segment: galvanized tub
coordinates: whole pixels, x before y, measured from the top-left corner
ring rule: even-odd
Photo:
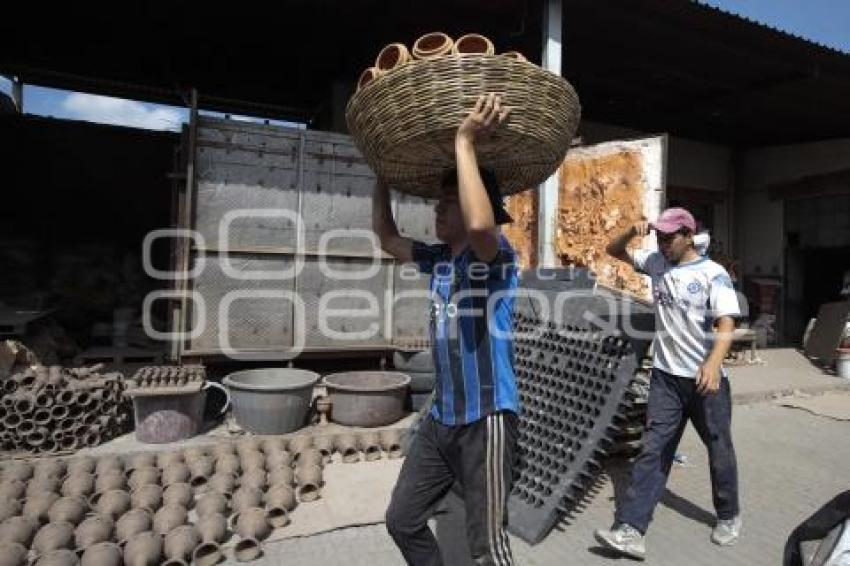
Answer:
[[[220,388],[226,396],[228,392],[217,383],[207,382],[203,387],[193,391],[175,391],[159,393],[155,391],[148,393],[131,394],[134,408],[135,424],[135,436],[139,442],[154,444],[177,442],[196,435],[201,431],[208,387]],[[230,406],[229,395],[220,415],[224,414]]]
[[[398,372],[372,371],[354,371],[331,374],[324,377],[323,382],[327,389],[331,400],[330,419],[340,424],[352,426],[371,427],[387,425],[397,421],[404,416],[404,400],[411,379],[408,375]]]
[[[272,435],[289,433],[299,429],[305,425],[312,398],[312,391],[321,376],[311,371],[289,368],[268,368],[239,371],[229,375],[222,381],[230,392],[234,415],[238,424],[245,430],[257,434]]]

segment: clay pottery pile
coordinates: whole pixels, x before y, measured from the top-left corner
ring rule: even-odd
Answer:
[[[334,447],[340,455],[343,463],[355,463],[360,461],[360,456],[356,436],[350,433],[343,433],[336,436],[334,440]]]
[[[387,453],[388,457],[392,459],[403,457],[402,440],[402,431],[399,429],[390,429],[379,432],[379,443],[381,448]]]
[[[381,458],[381,449],[377,433],[373,432],[363,432],[358,437],[358,447],[363,453],[366,461],[373,461]]]
[[[271,534],[272,528],[268,521],[265,509],[258,507],[248,507],[235,514],[232,520],[234,531],[241,536],[234,549],[234,556],[238,562],[250,561],[259,557],[262,552],[261,541]]]

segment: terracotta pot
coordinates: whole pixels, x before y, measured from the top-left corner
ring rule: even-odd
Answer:
[[[159,485],[147,484],[139,487],[131,492],[131,505],[134,509],[140,507],[155,511],[161,506],[163,498],[163,490]]]
[[[360,90],[376,80],[383,74],[378,68],[372,66],[363,70],[359,76],[357,82],[356,87],[356,91]]]
[[[157,454],[152,452],[148,452],[146,453],[138,453],[131,456],[127,459],[127,465],[126,467],[129,472],[140,468],[153,467],[157,466]]]
[[[92,474],[84,472],[74,472],[67,476],[61,486],[61,494],[67,496],[82,496],[87,497],[94,491],[96,478]]]
[[[303,502],[308,502],[317,500],[320,496],[320,488],[322,480],[322,471],[320,467],[315,465],[299,466],[295,473],[297,485],[297,492],[299,500]]]
[[[54,550],[63,549],[74,549],[74,525],[66,521],[60,521],[58,522],[50,522],[40,528],[33,539],[31,549],[39,556],[45,555]]]
[[[314,438],[314,448],[318,450],[322,454],[323,464],[331,462],[330,461],[333,450],[333,438],[329,436],[318,436]]]
[[[240,478],[240,486],[245,487],[253,487],[261,490],[267,486],[268,482],[267,474],[263,469],[253,468],[255,469],[250,469],[244,472]]]
[[[313,446],[313,438],[310,436],[301,434],[293,437],[289,439],[289,450],[297,460],[297,455],[302,451]]]
[[[452,48],[452,53],[460,55],[472,54],[493,55],[495,52],[492,42],[487,38],[479,34],[471,33],[462,36],[456,40]]]
[[[115,522],[111,517],[103,515],[91,515],[76,527],[74,534],[76,549],[83,549],[98,543],[110,540],[115,527]]]
[[[73,551],[66,549],[57,549],[41,557],[35,562],[35,566],[76,566],[79,564],[79,560],[77,556]]]
[[[34,471],[33,465],[31,463],[24,461],[11,461],[6,464],[3,469],[2,476],[3,480],[17,479],[18,481],[25,482],[33,477]]]
[[[260,507],[250,507],[242,510],[234,515],[231,519],[234,531],[244,538],[254,538],[260,540],[264,539],[270,535],[272,529],[267,519],[267,515],[266,510]]]
[[[118,518],[130,509],[131,505],[131,501],[130,494],[123,490],[116,489],[93,495],[89,501],[90,506],[97,512],[112,517],[114,520]]]
[[[236,479],[233,475],[225,473],[216,473],[207,480],[207,487],[211,490],[226,495],[231,495],[236,486]]]
[[[95,469],[96,476],[103,474],[109,470],[116,470],[124,474],[124,465],[120,457],[116,455],[109,455],[105,456],[101,456],[97,461]]]
[[[118,519],[115,530],[117,540],[121,541],[125,541],[140,533],[148,531],[152,528],[153,520],[152,513],[146,509],[142,508],[135,508],[127,512]]]
[[[162,556],[162,536],[153,532],[148,531],[137,534],[133,537],[127,540],[124,550],[124,560],[125,566],[155,566],[159,564]]]
[[[241,456],[247,452],[259,452],[262,446],[259,438],[252,436],[244,436],[235,443],[235,449],[237,454]]]
[[[286,508],[278,506],[266,506],[267,519],[272,528],[282,528],[290,523],[289,511]]]
[[[220,493],[215,491],[209,491],[198,499],[195,505],[195,509],[199,517],[203,517],[212,514],[223,514],[226,512],[228,505],[228,501],[226,497]]]
[[[26,491],[26,484],[18,479],[7,479],[0,482],[0,501],[5,500],[18,500],[22,499]]]
[[[166,487],[176,483],[183,483],[188,482],[190,475],[189,467],[183,463],[173,463],[163,468],[161,478],[161,484]]]
[[[266,465],[268,470],[275,470],[284,467],[292,467],[293,459],[292,453],[285,451],[279,451],[266,455]]]
[[[227,535],[227,528],[228,530],[227,520],[224,514],[213,514],[200,517],[196,522],[196,526],[203,542],[220,542],[224,541]]]
[[[265,500],[268,507],[282,507],[289,511],[293,510],[296,505],[296,499],[294,490],[288,485],[278,484],[270,488],[266,494]]]
[[[379,441],[377,433],[373,432],[364,432],[359,435],[357,439],[359,449],[363,452],[366,461],[373,461],[381,458],[381,453]]]
[[[50,508],[61,496],[53,492],[44,492],[27,498],[24,504],[22,512],[23,516],[41,523],[47,522],[48,518],[48,512]]]
[[[393,459],[403,456],[402,443],[402,431],[398,429],[383,430],[379,434],[379,443],[381,447],[387,454],[389,458]]]
[[[212,566],[219,563],[224,557],[221,547],[217,542],[210,541],[200,543],[195,549],[192,554],[192,562],[193,566]]]
[[[166,558],[172,560],[185,561],[185,559],[190,558],[194,550],[201,542],[200,535],[195,526],[189,525],[182,525],[172,530],[165,535],[163,543],[163,552]]]
[[[11,517],[21,515],[23,507],[20,501],[16,500],[0,500],[0,523]],[[31,500],[27,497],[27,501]]]
[[[92,456],[77,456],[76,457],[69,459],[67,463],[67,471],[68,475],[72,475],[76,473],[94,473],[96,462]]]
[[[356,437],[352,434],[346,433],[335,436],[334,443],[336,450],[339,452],[344,463],[354,463],[360,461],[360,456]]]
[[[81,560],[81,566],[122,566],[123,560],[123,553],[119,545],[112,542],[103,541],[92,545],[84,549]]]
[[[406,46],[401,43],[391,43],[382,48],[375,60],[375,67],[384,72],[389,72],[405,64],[411,60],[411,56]]]
[[[132,472],[128,481],[130,488],[135,489],[144,485],[151,484],[158,485],[160,478],[160,471],[157,467],[151,466],[138,467]]]
[[[234,492],[231,498],[231,507],[236,514],[244,509],[254,507],[259,507],[263,500],[263,494],[259,489],[248,487],[241,487],[236,491]]]
[[[224,454],[218,456],[215,465],[215,473],[221,473],[234,475],[238,475],[241,469],[240,460],[235,454]]]
[[[414,42],[412,52],[414,58],[419,59],[429,59],[439,57],[450,53],[454,42],[449,36],[441,32],[431,32],[420,37]]]
[[[75,525],[79,524],[82,521],[89,509],[88,502],[82,496],[63,496],[56,500],[50,507],[47,514],[50,522],[67,521]]]
[[[186,508],[180,505],[166,504],[155,513],[153,521],[153,531],[162,535],[166,534],[173,529],[186,523],[188,516]]]
[[[28,518],[17,516],[5,520],[0,525],[0,542],[20,543],[28,548],[39,526],[38,522]]]
[[[240,464],[243,472],[252,469],[265,469],[265,457],[262,453],[257,451],[258,452],[243,452],[240,456]]]
[[[507,51],[499,54],[499,56],[508,58],[523,62],[527,62],[527,58],[519,52],[515,51]]]
[[[163,492],[163,505],[180,506],[186,508],[188,508],[193,500],[193,494],[191,486],[187,483],[174,483],[165,488]]]
[[[160,469],[164,469],[173,464],[180,464],[184,463],[184,457],[182,452],[178,451],[172,451],[170,452],[162,452],[158,453],[156,459],[157,465]]]
[[[307,448],[295,456],[295,463],[297,466],[308,465],[312,465],[323,466],[324,461],[322,453],[317,448]]]
[[[33,478],[27,482],[26,497],[28,498],[35,495],[46,492],[58,493],[63,482],[58,476],[50,476],[49,477],[37,478]],[[93,476],[92,478],[92,488],[93,486]]]
[[[28,561],[27,558],[27,548],[19,543],[13,542],[2,542],[0,545],[0,566],[26,566]]]
[[[127,486],[127,479],[122,470],[110,469],[98,474],[97,474],[95,482],[95,493],[100,493],[114,489],[125,489]]]
[[[293,468],[287,467],[273,469],[273,471],[268,473],[268,484],[272,486],[283,485],[290,486],[294,484],[294,473]]]

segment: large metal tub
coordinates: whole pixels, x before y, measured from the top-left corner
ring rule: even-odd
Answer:
[[[404,399],[411,379],[408,375],[397,372],[373,371],[354,371],[331,374],[324,377],[323,382],[327,389],[331,400],[330,418],[335,422],[345,425],[367,427],[383,426],[397,421],[404,416]]]
[[[270,368],[239,371],[229,375],[222,381],[230,393],[234,413],[237,423],[245,430],[257,434],[271,435],[288,433],[300,429],[305,425],[312,398],[312,391],[320,376],[312,371],[287,368]]]

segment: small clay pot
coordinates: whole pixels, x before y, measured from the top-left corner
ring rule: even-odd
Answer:
[[[322,467],[324,463],[323,455],[317,448],[307,448],[300,452],[295,459],[295,464],[298,466],[314,465]]]
[[[195,524],[204,542],[221,542],[226,539],[228,527],[227,520],[224,514],[212,514],[199,517]]]
[[[96,475],[95,486],[95,493],[100,493],[115,489],[125,489],[127,486],[127,479],[123,471],[115,469],[108,469],[103,472]]]
[[[289,439],[289,450],[293,455],[295,459],[297,459],[297,455],[304,450],[313,446],[313,437],[306,435],[298,435]]]
[[[188,463],[193,460],[200,458],[209,457],[209,455],[207,447],[199,446],[191,446],[193,447],[186,448],[183,452],[185,462]]]
[[[27,548],[16,542],[0,542],[0,566],[26,566],[27,562]]]
[[[373,432],[364,432],[357,437],[358,446],[363,453],[366,461],[373,461],[381,458],[380,446],[377,433]]]
[[[265,500],[268,507],[282,507],[289,511],[293,510],[296,505],[296,499],[294,491],[289,485],[278,484],[270,488],[266,494]]]
[[[67,465],[65,461],[55,458],[48,458],[36,462],[33,467],[33,479],[52,477],[63,478],[66,474]],[[73,458],[69,463],[74,460]]]
[[[249,538],[244,538],[237,542],[233,551],[234,558],[239,562],[247,562],[255,560],[262,555],[262,544],[255,538],[247,537]]]
[[[22,512],[23,516],[41,523],[47,522],[48,518],[48,512],[50,508],[61,496],[53,492],[45,492],[27,498],[24,504]]]
[[[60,521],[58,522],[50,522],[40,528],[36,534],[32,542],[32,548],[38,556],[45,555],[54,550],[63,549],[74,549],[74,536],[75,530],[74,525],[66,521]]]
[[[215,461],[210,457],[202,457],[188,462],[191,477],[193,479],[197,476],[202,476],[205,480],[214,473]]]
[[[254,507],[259,507],[263,500],[263,494],[259,489],[248,487],[241,487],[234,492],[231,498],[231,507],[236,514],[244,509]]]
[[[58,493],[60,490],[60,486],[64,484],[60,478],[56,476],[50,476],[46,477],[34,478],[28,481],[26,491],[26,496],[27,498],[40,493],[49,492]],[[93,486],[93,477],[92,479],[92,488]]]
[[[226,495],[230,495],[236,487],[236,477],[230,474],[217,472],[210,477],[207,481],[207,485],[208,489]]]
[[[294,484],[294,472],[292,468],[288,467],[274,469],[273,471],[268,473],[268,484],[272,486],[281,485],[285,485],[289,486]]]
[[[124,560],[125,566],[150,566],[159,564],[162,556],[162,537],[154,532],[148,531],[137,534],[133,537],[127,540],[124,550]]]
[[[219,544],[213,541],[201,542],[193,551],[192,556],[192,562],[193,566],[212,566],[219,563],[224,557],[222,550]]]
[[[173,464],[180,464],[184,463],[184,457],[182,451],[173,451],[169,452],[162,452],[158,453],[156,459],[157,465],[160,469],[164,469]]]
[[[33,477],[34,471],[33,465],[28,462],[19,460],[17,461],[12,461],[7,463],[3,469],[2,476],[3,480],[17,479],[18,481],[25,482]]]
[[[238,475],[241,470],[241,467],[239,459],[235,454],[226,454],[222,455],[219,455],[215,464],[215,474],[221,473],[234,475]]]
[[[170,560],[177,560],[181,561],[190,558],[195,548],[200,544],[201,540],[200,535],[195,526],[189,525],[183,525],[177,527],[166,534],[164,538],[163,547],[163,552],[166,558]]]
[[[160,470],[156,467],[150,466],[136,468],[131,474],[128,483],[131,489],[135,489],[144,485],[152,484],[156,485],[159,483],[160,475]]]
[[[330,461],[333,450],[333,438],[329,436],[316,436],[313,440],[314,448],[318,450],[322,454],[323,464],[329,463]]]
[[[131,492],[131,506],[135,508],[143,507],[155,512],[161,506],[163,499],[163,490],[159,485],[147,484],[139,487]]]
[[[131,506],[131,501],[130,494],[123,490],[110,490],[101,494],[97,494],[90,499],[90,504],[95,511],[104,515],[117,519],[129,510]]]
[[[116,455],[109,455],[98,458],[95,469],[96,476],[103,474],[109,470],[115,470],[124,474],[124,465],[120,457]]]
[[[127,512],[118,519],[115,530],[118,541],[126,541],[137,534],[151,530],[153,523],[153,518],[152,514],[149,510],[142,508],[135,508]]]
[[[235,449],[237,454],[241,457],[244,453],[253,452],[259,452],[262,448],[261,439],[253,436],[244,436],[235,443]]]
[[[180,506],[186,508],[190,506],[193,500],[193,494],[191,486],[187,483],[174,483],[165,488],[162,500],[164,506]]]
[[[112,542],[103,541],[86,547],[82,555],[81,562],[81,566],[121,566],[123,561],[123,553],[119,545]]]
[[[94,544],[110,540],[115,527],[115,522],[111,517],[98,514],[88,517],[76,527],[74,534],[76,548],[81,549],[86,548]]]
[[[95,476],[86,472],[74,472],[67,476],[61,486],[61,494],[67,496],[80,496],[87,497],[95,490]]]
[[[39,523],[26,517],[16,516],[5,520],[0,525],[0,542],[18,543],[23,545],[28,548],[39,526]]]
[[[41,557],[35,562],[35,566],[76,566],[79,564],[79,560],[76,554],[72,550],[66,549],[57,549]]]
[[[67,461],[67,474],[71,475],[79,473],[93,473],[95,469],[96,463],[95,459],[90,456],[77,456]]]
[[[384,430],[379,432],[379,443],[381,447],[387,454],[389,458],[393,459],[403,457],[402,440],[402,431],[398,429],[392,429],[388,430]]]
[[[266,465],[268,470],[275,470],[284,467],[291,467],[293,463],[293,457],[291,453],[287,451],[279,451],[266,455]]]
[[[18,500],[22,499],[26,491],[26,484],[20,480],[12,478],[12,479],[3,480],[0,484],[0,501],[5,500]]]
[[[235,514],[231,520],[234,532],[238,533],[242,538],[253,538],[261,540],[269,536],[272,529],[267,519],[267,515],[266,510],[260,507],[248,507]]]
[[[297,485],[297,491],[298,499],[302,502],[310,502],[319,499],[322,476],[322,471],[320,467],[315,465],[311,465],[297,468],[295,473]]]
[[[186,483],[190,478],[190,471],[187,465],[183,463],[173,463],[162,469],[161,484],[166,487],[176,483]]]
[[[155,513],[153,523],[153,532],[164,535],[173,529],[186,523],[188,515],[185,507],[178,505],[170,504],[166,504]]]
[[[268,480],[267,473],[262,469],[255,468],[245,471],[241,476],[239,481],[241,487],[251,487],[263,490],[268,484]]]
[[[354,463],[360,461],[360,455],[356,438],[353,434],[347,433],[336,435],[334,442],[335,447],[341,456],[343,463]]]
[[[266,464],[265,457],[261,452],[257,451],[252,452],[246,451],[240,454],[240,463],[243,473],[251,469],[265,469]]]
[[[266,509],[267,519],[272,528],[282,528],[290,523],[289,511],[286,508],[277,506],[267,506]]]
[[[144,453],[138,453],[131,456],[127,459],[127,465],[126,467],[128,471],[133,471],[141,468],[152,467],[156,467],[157,463],[157,454],[152,452],[148,452]]]
[[[223,514],[226,512],[228,505],[228,499],[223,495],[215,491],[209,491],[198,499],[195,505],[195,509],[199,517],[203,517],[212,514]]]
[[[82,521],[89,509],[89,505],[85,498],[78,496],[63,496],[56,500],[50,507],[47,513],[49,522],[67,521],[75,525],[79,524]]]
[[[286,450],[286,442],[282,437],[276,436],[267,436],[260,439],[260,450],[267,455],[277,452]]]
[[[0,523],[11,517],[21,515],[23,506],[20,501],[16,500],[0,500]],[[28,497],[27,501],[29,501]]]
[[[210,452],[213,457],[217,459],[223,456],[228,455],[235,455],[235,445],[231,442],[221,442],[211,447]]]

